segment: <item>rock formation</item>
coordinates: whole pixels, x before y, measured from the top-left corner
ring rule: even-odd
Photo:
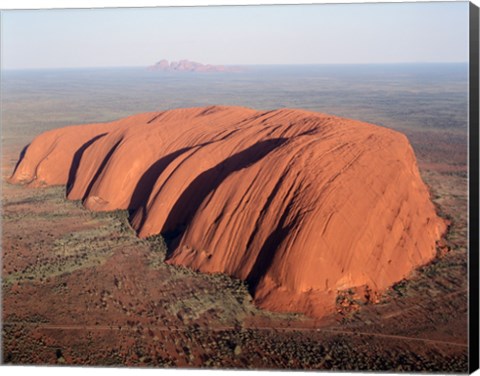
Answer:
[[[68,199],[81,200],[88,209],[97,211],[129,209],[131,224],[141,238],[161,233],[171,240],[167,263],[184,265],[202,272],[225,273],[248,281],[257,305],[275,311],[296,311],[319,317],[332,310],[338,290],[362,286],[378,292],[407,276],[412,269],[429,261],[435,256],[436,242],[446,229],[445,222],[437,216],[427,188],[421,179],[412,148],[404,135],[386,128],[318,113],[288,109],[261,112],[244,107],[215,107],[183,109],[137,115],[110,123],[66,127],[41,134],[32,142],[11,177],[10,182],[37,185],[66,184]]]
[[[176,72],[236,72],[240,69],[237,67],[219,65],[203,64],[187,60],[173,61],[170,63],[164,59],[151,66],[146,69],[153,71]]]

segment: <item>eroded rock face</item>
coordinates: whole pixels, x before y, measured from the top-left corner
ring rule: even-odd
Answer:
[[[216,107],[184,109],[138,115],[110,123],[67,127],[42,134],[33,141],[10,179],[11,183],[46,184],[66,184],[69,199],[80,200],[92,211],[130,209],[132,225],[140,237],[161,233],[173,239],[167,263],[184,265],[202,272],[225,273],[248,281],[258,306],[277,311],[296,311],[319,317],[332,310],[338,290],[366,285],[373,290],[381,290],[407,276],[412,269],[434,258],[436,242],[446,229],[445,222],[437,216],[426,187],[420,177],[413,151],[406,137],[396,131],[361,122],[318,113],[286,109],[264,112],[238,107]]]

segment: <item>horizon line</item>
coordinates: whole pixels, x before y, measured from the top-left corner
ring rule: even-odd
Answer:
[[[338,63],[262,63],[254,64],[250,63],[246,64],[222,64],[204,63],[208,65],[231,67],[256,67],[279,66],[337,66],[380,65],[422,65],[445,64],[469,64],[469,60],[465,61],[444,61],[422,62],[376,62]],[[154,65],[155,63],[148,65],[138,65],[100,66],[85,66],[63,67],[10,67],[6,68],[2,67],[1,70],[4,71],[51,70],[63,70],[86,69],[108,69],[131,68],[148,68]],[[179,60],[173,60],[171,61],[189,60],[187,59],[181,59]]]

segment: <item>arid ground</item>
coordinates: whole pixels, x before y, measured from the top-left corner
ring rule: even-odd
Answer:
[[[223,275],[206,275],[163,263],[166,250],[162,237],[139,240],[128,225],[126,212],[95,213],[85,210],[80,203],[65,200],[65,187],[54,187],[35,189],[5,183],[12,172],[22,149],[38,131],[33,115],[14,108],[12,98],[8,113],[1,116],[12,123],[4,133],[2,156],[2,341],[3,363],[28,364],[124,365],[130,366],[313,369],[466,372],[468,364],[467,339],[467,152],[465,131],[454,127],[402,127],[402,123],[397,127],[406,133],[415,150],[422,176],[429,187],[439,213],[452,222],[434,261],[414,271],[409,278],[396,284],[382,295],[365,298],[365,292],[339,291],[336,314],[318,321],[298,314],[280,314],[257,309],[252,303],[247,286],[242,282]],[[76,114],[64,120],[65,108],[49,127],[59,126],[59,122],[83,118]],[[394,117],[386,113],[385,122]]]

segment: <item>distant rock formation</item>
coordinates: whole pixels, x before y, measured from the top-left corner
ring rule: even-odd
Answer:
[[[205,65],[200,63],[187,60],[173,61],[170,63],[164,59],[151,66],[146,69],[153,71],[178,72],[238,72],[240,69],[237,67],[228,67],[221,65],[211,65],[209,64]]]
[[[142,114],[109,123],[65,127],[47,132],[34,139],[11,177],[10,182],[40,185],[66,184],[68,199],[81,200],[88,209],[96,211],[131,209],[131,224],[141,238],[160,233],[171,239],[167,262],[186,266],[201,272],[225,273],[248,281],[256,304],[269,310],[301,312],[318,318],[332,311],[338,290],[367,286],[370,290],[379,291],[408,276],[412,269],[429,261],[436,255],[436,244],[446,229],[445,221],[437,216],[428,191],[420,176],[412,148],[404,134],[378,126],[319,113],[288,109],[259,112],[248,108],[213,106]]]

